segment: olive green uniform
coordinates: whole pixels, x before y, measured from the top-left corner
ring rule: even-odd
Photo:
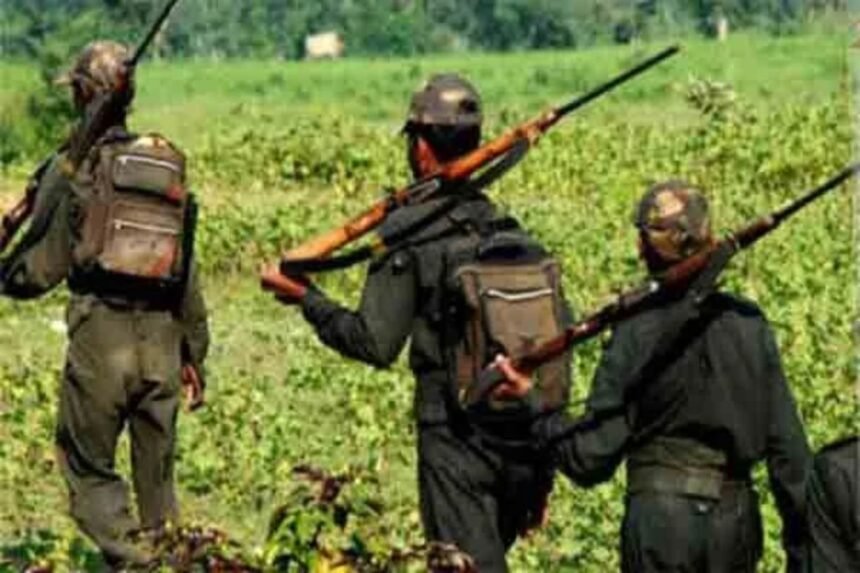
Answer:
[[[414,408],[418,426],[418,472],[422,519],[427,540],[455,544],[475,559],[478,570],[485,572],[506,571],[505,552],[535,513],[551,486],[553,469],[546,458],[529,448],[521,450],[501,448],[487,442],[459,409],[451,380],[451,351],[445,340],[446,323],[459,315],[445,303],[446,248],[460,236],[447,232],[457,225],[491,220],[496,216],[494,207],[483,195],[460,203],[452,212],[410,237],[413,246],[390,254],[371,265],[358,311],[348,310],[327,299],[320,291],[311,290],[303,301],[303,313],[324,343],[345,355],[377,367],[386,367],[396,359],[407,341],[411,339],[410,366],[417,380]],[[447,199],[443,198],[403,209],[391,216],[381,231],[382,236],[394,235],[436,210]]]
[[[616,327],[595,377],[586,417],[573,423],[559,415],[538,425],[538,435],[550,445],[560,469],[578,484],[589,486],[610,478],[620,463],[627,458],[628,492],[622,535],[622,570],[629,572],[754,572],[762,552],[761,517],[750,474],[754,465],[765,460],[783,525],[783,536],[791,570],[797,570],[804,530],[805,483],[810,457],[805,434],[781,366],[779,354],[770,328],[755,304],[717,292],[705,299],[698,314],[687,321],[666,352],[657,349],[665,337],[664,326],[678,303],[673,300],[654,307]]]
[[[181,368],[183,361],[202,367],[209,346],[206,310],[195,272],[191,273],[185,292],[158,300],[139,293],[111,292],[110,285],[92,285],[83,269],[76,268],[72,254],[80,240],[79,226],[82,209],[94,189],[87,162],[71,181],[61,173],[62,155],[56,155],[40,178],[32,224],[15,251],[3,262],[2,285],[4,295],[21,299],[38,298],[66,279],[71,293],[67,311],[69,349],[61,388],[56,437],[61,467],[70,491],[71,513],[80,526],[102,549],[109,563],[117,564],[146,562],[150,555],[132,543],[128,535],[138,530],[156,529],[177,517],[173,472],[176,420],[181,397]],[[115,469],[117,440],[126,425],[130,429],[134,492],[137,500],[139,522],[132,514],[127,486]]]

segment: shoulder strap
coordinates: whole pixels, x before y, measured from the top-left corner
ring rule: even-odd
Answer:
[[[666,326],[658,337],[651,355],[639,370],[634,373],[634,378],[628,386],[625,402],[629,404],[633,402],[646,390],[648,382],[657,376],[656,369],[664,368],[667,360],[673,361],[680,358],[681,353],[676,353],[678,343],[686,340],[685,347],[700,343],[703,335],[715,318],[722,313],[718,310],[696,306],[685,298],[680,302],[681,308],[672,309],[676,313],[666,319]],[[656,419],[637,429],[630,446],[635,447],[651,439],[662,431],[674,419],[677,412],[686,402],[689,395],[688,384],[682,384],[671,400],[671,407],[665,409]]]
[[[627,390],[623,400],[613,407],[590,413],[578,422],[565,427],[563,431],[548,437],[545,446],[551,446],[588,427],[598,424],[603,420],[626,412],[630,406],[645,390],[656,374],[655,370],[664,367],[668,354],[674,351],[679,341],[687,341],[687,345],[697,342],[711,323],[721,313],[712,309],[701,310],[697,303],[685,296],[674,314],[668,319],[653,348],[651,354],[642,365],[630,374],[630,380],[625,386]],[[626,447],[627,450],[641,445],[662,431],[674,418],[677,411],[687,400],[687,386],[683,385],[672,399],[672,407],[665,410],[658,418],[642,428],[637,428]]]

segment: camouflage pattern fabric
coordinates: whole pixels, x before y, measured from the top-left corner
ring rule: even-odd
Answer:
[[[123,70],[126,60],[131,56],[128,48],[118,43],[110,41],[95,41],[86,46],[71,69],[57,78],[56,83],[60,85],[71,85],[76,84],[91,93],[102,93],[112,91],[118,87],[117,82],[123,75]]]
[[[432,77],[414,94],[411,102],[406,125],[475,126],[480,126],[483,120],[481,99],[477,91],[471,83],[456,74],[441,74]]]
[[[687,182],[675,180],[656,185],[647,192],[638,206],[634,218],[634,224],[642,232],[650,247],[667,263],[677,262],[692,255],[708,244],[712,237],[710,217],[708,211],[708,202],[701,192]]]

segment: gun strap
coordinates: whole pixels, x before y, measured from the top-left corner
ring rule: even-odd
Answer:
[[[702,308],[703,303],[688,294],[686,298],[678,301],[662,326],[651,349],[641,362],[633,368],[625,383],[623,398],[616,403],[590,411],[583,417],[559,431],[545,438],[544,447],[552,447],[589,427],[597,426],[604,420],[620,415],[625,415],[662,369],[666,367],[665,361],[680,359],[680,354],[676,352],[678,344],[682,343],[686,346],[696,343],[711,323],[720,314],[719,310]],[[658,434],[672,421],[688,399],[688,385],[682,384],[673,389],[672,395],[664,411],[653,420],[636,429],[627,446],[628,450],[645,443]]]
[[[436,234],[416,240],[408,240],[408,237],[415,234],[446,215],[463,202],[491,185],[519,163],[525,156],[529,148],[528,141],[522,140],[512,147],[510,151],[488,168],[475,179],[467,182],[462,190],[442,203],[426,216],[386,237],[380,243],[363,246],[336,257],[281,261],[280,272],[287,276],[344,270],[373,258],[381,253],[386,254],[436,241],[458,232],[460,229],[447,229]]]

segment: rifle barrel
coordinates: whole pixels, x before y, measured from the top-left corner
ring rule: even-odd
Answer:
[[[828,192],[839,186],[854,175],[860,172],[860,162],[847,167],[829,180],[799,199],[791,203],[773,215],[774,220],[779,223],[793,215]]]
[[[546,362],[559,356],[572,347],[599,334],[605,328],[637,313],[643,306],[666,290],[682,287],[697,273],[706,267],[717,246],[690,257],[668,269],[659,281],[651,281],[615,296],[614,301],[565,330],[560,336],[549,341],[523,356],[512,357],[514,366],[529,374]],[[774,230],[785,220],[828,192],[836,188],[854,175],[860,174],[860,163],[845,168],[829,180],[779,211],[760,218],[723,240],[736,243],[735,251],[747,248]],[[493,389],[490,383],[502,383],[497,377],[491,381],[489,375],[474,394],[480,398]]]
[[[680,45],[673,45],[602,85],[597,87],[556,110],[556,115],[560,118],[584,106],[608,92],[613,90],[620,85],[632,79],[665,60],[675,55],[681,51]]]
[[[483,168],[514,150],[525,142],[529,145],[564,117],[679,52],[681,47],[671,46],[604,84],[560,108],[553,109],[507,132],[467,154],[446,164],[436,173],[397,192],[389,199],[377,203],[364,213],[339,228],[309,240],[285,253],[284,261],[292,261],[326,257],[351,242],[359,238],[378,226],[392,210],[407,203],[422,201],[440,188],[443,182],[465,180]]]
[[[152,42],[160,31],[163,25],[179,0],[169,0],[148,32],[135,51],[132,57],[126,64],[131,68],[135,67],[147,50]]]

